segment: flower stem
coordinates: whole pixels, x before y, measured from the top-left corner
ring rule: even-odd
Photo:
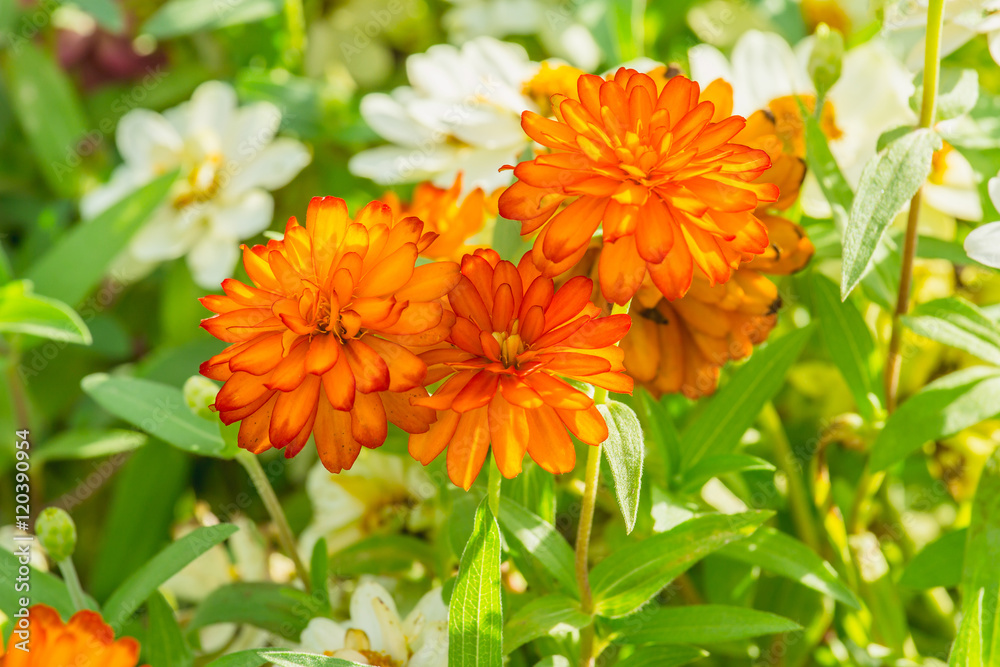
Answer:
[[[242,449],[236,455],[236,460],[243,466],[259,494],[276,527],[279,542],[282,548],[292,560],[295,566],[297,575],[309,592],[311,586],[308,569],[300,557],[293,534],[283,510],[270,482],[256,455]]]
[[[581,596],[581,610],[588,615],[593,615],[593,604],[592,593],[589,582],[589,545],[592,529],[600,471],[600,465],[602,453],[602,445],[588,446],[588,451],[585,474],[585,487],[581,503],[581,510],[575,547],[575,568],[577,581]],[[593,621],[580,630],[580,666],[589,667],[594,664],[594,644],[595,634]],[[607,403],[608,390],[595,386],[594,400],[595,404]],[[623,305],[614,304],[611,314],[628,314],[631,301]]]
[[[72,604],[77,611],[89,609],[90,607],[83,591],[73,562],[72,557],[68,557],[57,563],[71,599]]]
[[[488,495],[488,503],[492,513],[495,518],[499,519],[499,505],[501,494],[501,489],[502,477],[494,452],[493,459],[493,465],[489,466]]]
[[[918,224],[922,197],[922,186],[912,198],[908,214],[898,295],[892,323],[892,330],[887,357],[885,376],[885,388],[887,409],[890,413],[896,409],[899,378],[902,360],[900,355],[901,333],[901,317],[908,312],[914,260],[916,252]],[[919,123],[920,128],[930,128],[934,122],[940,65],[940,48],[943,19],[944,0],[929,0],[925,49],[922,102]]]
[[[783,427],[778,413],[772,402],[768,402],[761,413],[760,420],[762,427],[774,444],[776,457],[787,482],[788,497],[792,518],[798,533],[806,544],[816,552],[820,553],[820,544],[819,533],[812,510],[812,505],[803,480],[802,471],[803,467],[795,455]]]

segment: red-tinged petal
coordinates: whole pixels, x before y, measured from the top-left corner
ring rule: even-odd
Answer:
[[[272,390],[267,390],[254,401],[242,407],[231,410],[220,410],[218,412],[220,419],[224,424],[229,425],[242,420],[255,412],[261,408],[273,397],[276,392]]]
[[[387,419],[385,410],[379,393],[366,394],[359,391],[356,395],[354,405],[351,411],[352,429],[352,437],[363,446],[370,448],[376,448],[383,444],[387,435]]]
[[[274,369],[282,359],[282,343],[280,334],[267,334],[257,339],[248,347],[232,358],[229,365],[231,370],[235,372],[245,372],[255,375],[263,375]]]
[[[268,436],[269,426],[274,406],[277,400],[277,392],[265,405],[255,412],[242,420],[238,434],[238,446],[257,455],[272,447]]]
[[[493,301],[492,320],[493,331],[507,331],[510,327],[512,317],[514,312],[515,303],[512,290],[510,284],[502,284],[496,289]]]
[[[650,264],[648,268],[651,279],[663,296],[669,300],[680,299],[690,287],[693,276],[693,262],[690,251],[686,243],[675,243],[664,262],[657,264]]]
[[[607,300],[619,305],[623,305],[629,302],[638,290],[646,274],[646,264],[638,254],[634,236],[628,236],[611,243],[604,243],[599,262],[599,274],[602,293]]]
[[[427,373],[427,367],[422,359],[399,344],[372,336],[366,336],[363,341],[376,352],[387,365],[389,372],[389,392],[407,391],[422,386]]]
[[[532,344],[532,348],[539,351],[543,350],[548,347],[562,344],[566,339],[575,333],[591,320],[591,316],[583,315],[571,321],[567,324],[551,330],[534,340]]]
[[[544,360],[546,370],[556,374],[571,376],[582,376],[611,371],[611,363],[605,359],[591,354],[563,351],[556,354],[539,355],[539,360]]]
[[[577,410],[569,410],[556,408],[555,412],[569,431],[585,444],[596,445],[602,443],[608,438],[609,432],[604,418],[595,406],[591,406],[585,409]]]
[[[199,298],[199,302],[207,309],[217,314],[222,314],[245,308],[246,306],[224,295],[212,294]]]
[[[270,309],[256,308],[245,308],[202,320],[201,326],[212,335],[222,341],[231,343],[242,342],[247,336],[231,331],[232,327],[253,327],[270,318],[271,314]]]
[[[477,372],[473,370],[465,370],[457,373],[450,378],[429,396],[415,399],[413,400],[414,405],[422,406],[436,410],[450,410],[454,399]]]
[[[269,438],[273,447],[281,448],[292,442],[306,426],[307,422],[311,422],[315,417],[321,382],[319,376],[309,375],[294,392],[279,392],[274,408],[269,429]]]
[[[572,471],[575,465],[575,450],[565,426],[552,408],[545,406],[538,409],[526,411],[530,436],[527,447],[527,451],[531,458],[545,470],[553,474],[562,474]]]
[[[524,319],[530,309],[537,306],[543,310],[549,307],[555,291],[554,284],[551,278],[540,276],[532,281],[525,292],[520,306],[518,318]]]
[[[280,289],[279,284],[264,254],[264,248],[261,246],[250,247],[243,245],[241,247],[243,251],[243,261],[244,267],[249,277],[254,283],[258,287],[271,291],[276,291]]]
[[[676,224],[668,209],[658,196],[654,196],[639,211],[635,239],[636,248],[639,256],[648,262],[658,263],[666,257],[675,242],[675,232]]]
[[[522,469],[522,463],[530,436],[527,417],[525,410],[506,401],[501,394],[497,393],[493,397],[488,408],[489,426],[492,447],[498,468],[503,476],[510,479],[518,475]]]
[[[368,345],[358,340],[348,340],[344,347],[344,351],[355,379],[357,390],[363,393],[386,391],[389,387],[390,381],[389,369],[385,361]]]
[[[500,390],[505,400],[515,405],[529,410],[541,407],[545,402],[537,392],[521,380],[515,377],[508,375],[503,375],[500,379]]]
[[[591,320],[563,341],[564,346],[573,348],[594,349],[616,344],[624,339],[630,328],[632,321],[628,314],[616,314]]]
[[[451,408],[457,412],[462,413],[479,408],[488,404],[496,392],[499,378],[497,374],[490,371],[483,370],[474,375],[455,397],[452,402]]]
[[[473,284],[487,310],[492,310],[493,291],[492,287],[494,271],[494,266],[480,253],[465,255],[462,260],[461,269],[462,274]]]
[[[308,346],[306,339],[300,339],[293,347],[289,355],[280,362],[271,373],[270,378],[266,384],[267,388],[287,392],[296,389],[306,377],[305,363]]]
[[[333,368],[322,376],[324,390],[329,403],[338,410],[349,411],[353,407],[356,391],[356,380],[348,362],[347,355],[342,351]]]
[[[417,256],[417,250],[415,244],[407,243],[383,259],[366,274],[362,278],[355,290],[358,295],[363,296],[388,295],[403,287],[410,279],[413,274],[415,261]]]
[[[415,336],[434,329],[442,322],[443,308],[441,304],[436,302],[428,303],[410,303],[402,312],[399,319],[395,324],[381,328],[381,333],[408,336]],[[413,346],[432,344],[413,342]]]
[[[216,409],[223,411],[230,411],[239,409],[258,400],[261,396],[271,392],[266,385],[266,378],[243,372],[237,372],[223,385],[216,397],[215,402]]]
[[[222,381],[227,381],[232,374],[228,361],[254,343],[256,339],[251,340],[231,345],[221,352],[201,364],[198,371],[203,375],[211,379]]]
[[[463,350],[472,354],[479,355],[484,355],[484,350],[482,346],[480,334],[482,333],[481,329],[468,320],[460,317],[455,322],[451,330],[451,342]]]
[[[581,247],[587,246],[600,223],[606,206],[606,200],[595,197],[580,197],[553,217],[547,226],[543,246],[544,255],[554,262],[559,262],[569,257]]]
[[[426,433],[437,418],[435,410],[415,405],[411,401],[428,396],[424,388],[415,388],[402,392],[381,392],[380,394],[388,421],[410,434]]]
[[[314,425],[314,433],[316,446],[319,457],[325,468],[333,473],[339,473],[343,470],[351,468],[361,449],[361,445],[353,438],[351,430],[351,413],[335,409],[328,401],[320,399],[316,419]]]
[[[367,329],[375,328],[388,318],[394,307],[396,302],[394,297],[360,297],[353,300],[347,308],[356,313],[360,319],[361,326]]]
[[[476,287],[468,277],[463,275],[456,286],[449,295],[449,301],[456,315],[460,318],[470,319],[480,329],[488,329],[491,325],[491,316]]]
[[[393,294],[397,300],[402,301],[424,302],[433,301],[444,296],[454,288],[461,276],[458,264],[454,262],[442,261],[435,261],[418,266],[414,269],[411,277],[407,284]]]
[[[502,193],[498,201],[499,214],[505,219],[523,221],[538,220],[533,226],[522,225],[522,235],[531,233],[547,220],[565,198],[564,194],[555,189],[535,187],[521,181],[517,181]]]
[[[524,378],[524,382],[534,389],[541,397],[545,403],[552,407],[570,410],[580,410],[590,407],[595,402],[589,396],[563,381],[543,372],[529,374]]]
[[[631,394],[633,390],[633,379],[621,372],[606,372],[596,374],[575,376],[571,375],[565,375],[571,379],[576,379],[582,382],[606,389],[614,393]]]
[[[414,434],[409,437],[408,450],[413,458],[419,461],[424,465],[428,465],[432,461],[442,452],[453,439],[461,415],[451,410],[447,410],[439,413],[437,421],[431,425],[427,433]]]
[[[490,437],[487,408],[483,407],[461,415],[447,450],[446,464],[449,476],[452,482],[466,490],[471,487],[482,467],[489,449]]]
[[[311,338],[306,358],[305,368],[307,373],[322,375],[331,370],[336,364],[340,356],[341,348],[341,343],[335,335],[329,333],[317,335]]]
[[[530,345],[533,344],[536,339],[540,337],[545,329],[545,316],[542,308],[537,305],[528,310],[521,321],[520,334],[523,340]]]

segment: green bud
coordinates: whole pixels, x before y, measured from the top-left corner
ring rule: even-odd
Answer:
[[[200,417],[215,422],[217,418],[210,407],[215,401],[219,388],[214,382],[199,375],[195,375],[188,378],[183,387],[183,397],[190,410]]]
[[[824,23],[820,23],[815,30],[815,43],[808,62],[808,70],[817,90],[818,99],[822,100],[840,77],[844,50],[844,40],[842,34]]]
[[[59,508],[47,508],[41,513],[35,524],[35,532],[42,546],[53,560],[58,563],[69,559],[75,550],[77,535],[75,524],[67,512]]]

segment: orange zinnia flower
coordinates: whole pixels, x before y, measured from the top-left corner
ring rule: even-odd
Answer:
[[[29,609],[28,624],[28,652],[15,647],[21,640],[16,633],[10,637],[6,654],[0,642],[0,667],[74,667],[78,665],[91,665],[103,667],[134,667],[138,664],[140,645],[133,637],[125,637],[116,641],[111,627],[105,623],[97,612],[88,610],[78,611],[65,625],[56,610],[38,603]]]
[[[617,392],[632,393],[632,380],[623,374],[623,352],[616,346],[631,324],[628,315],[600,316],[600,309],[589,301],[594,286],[589,278],[577,277],[556,290],[552,279],[540,275],[526,254],[517,267],[491,250],[481,250],[462,259],[462,277],[447,298],[457,317],[446,348],[431,350],[420,355],[429,364],[429,380],[448,379],[432,396],[413,400],[415,405],[438,410],[438,420],[427,433],[410,436],[409,452],[425,466],[447,447],[447,468],[451,481],[467,490],[474,483],[491,445],[501,473],[509,479],[519,474],[525,452],[546,471],[558,474],[573,470],[576,456],[569,432],[587,444],[597,445],[607,439],[608,429],[591,396],[565,382],[567,378]]]
[[[620,305],[632,299],[648,272],[655,286],[670,300],[682,297],[690,287],[696,267],[714,284],[728,280],[733,269],[765,251],[768,244],[766,229],[753,213],[761,202],[774,202],[779,196],[775,184],[754,182],[771,164],[766,152],[730,142],[745,126],[745,119],[731,114],[731,98],[721,86],[710,86],[704,91],[683,76],[674,76],[659,90],[653,77],[621,67],[610,81],[589,74],[578,78],[578,101],[557,95],[552,99],[557,121],[526,111],[522,116],[522,127],[531,138],[553,151],[515,166],[517,181],[500,196],[499,207],[502,217],[522,221],[521,234],[539,231],[531,256],[545,275],[557,275],[581,260],[596,229],[604,223],[599,275],[603,296]]]
[[[387,192],[382,199],[391,208],[396,219],[412,216],[424,221],[426,231],[434,232],[439,236],[420,253],[427,258],[461,261],[461,257],[481,246],[468,245],[468,239],[483,230],[489,220],[496,217],[496,196],[489,196],[480,188],[474,189],[459,203],[462,186],[462,178],[460,173],[451,187],[447,189],[438,187],[429,182],[420,183],[414,190],[412,202],[405,206],[393,192]]]
[[[394,222],[389,207],[379,202],[369,203],[352,223],[343,200],[331,196],[311,200],[304,229],[291,217],[282,241],[272,240],[265,246],[243,247],[243,262],[253,286],[229,278],[221,284],[226,294],[205,296],[201,303],[218,315],[202,321],[202,327],[231,346],[200,366],[202,375],[225,382],[214,403],[226,425],[241,420],[239,446],[258,454],[270,448],[285,448],[286,458],[298,453],[313,433],[321,461],[333,473],[352,466],[362,446],[379,447],[387,436],[387,419],[409,433],[425,432],[435,416],[431,410],[411,407],[410,399],[424,395],[425,364],[406,346],[437,344],[449,334],[452,317],[439,300],[459,281],[458,264],[440,261],[415,267],[416,256],[433,242],[436,234],[423,232],[423,222],[411,216]]]

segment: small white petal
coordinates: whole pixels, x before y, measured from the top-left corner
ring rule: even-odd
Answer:
[[[232,120],[237,103],[237,99],[235,91],[231,85],[218,81],[209,81],[200,85],[194,92],[186,108],[187,122],[187,131],[192,134],[207,131],[220,138],[226,135],[231,126]]]
[[[382,137],[389,141],[406,146],[418,146],[424,142],[433,140],[435,132],[434,128],[416,120],[421,117],[414,114],[408,103],[417,99],[411,89],[400,89],[391,96],[383,93],[374,93],[366,95],[361,101],[360,111],[367,124]]]
[[[383,637],[382,628],[374,603],[377,598],[387,610],[398,619],[398,613],[393,598],[384,587],[373,581],[365,581],[358,585],[351,598],[350,607],[351,624],[364,632],[368,638],[373,650],[381,651],[386,649],[386,638]]]
[[[108,182],[101,186],[90,191],[82,197],[79,205],[82,218],[87,220],[92,219],[149,181],[152,177],[151,173],[137,169],[127,164],[122,164],[114,170]]]
[[[1000,175],[991,178],[988,182],[988,193],[994,208],[1000,210]]]
[[[301,634],[300,643],[302,650],[322,655],[326,652],[333,652],[344,648],[344,643],[347,629],[329,618],[318,617],[311,619]]]
[[[147,109],[134,109],[120,119],[116,132],[116,145],[125,162],[132,168],[141,172],[154,172],[171,168],[179,163],[179,154],[183,149],[183,140],[172,125],[161,115]]]
[[[996,268],[1000,268],[1000,222],[993,222],[980,226],[969,233],[964,242],[964,247],[969,257],[983,264]]]
[[[206,289],[217,289],[223,280],[232,276],[240,256],[240,252],[238,240],[232,237],[207,235],[202,237],[187,255],[187,262],[190,269],[195,283]]]
[[[402,664],[408,656],[407,640],[403,632],[398,614],[389,608],[383,600],[377,597],[372,599],[372,605],[380,627],[382,644],[380,650],[390,656],[395,661]]]
[[[186,253],[198,240],[201,234],[198,226],[194,221],[193,212],[187,210],[177,211],[168,205],[160,207],[151,220],[140,229],[130,242],[129,249],[135,258],[145,261],[164,261],[178,258]]]
[[[254,188],[241,193],[238,197],[234,198],[228,196],[223,200],[218,201],[209,220],[211,234],[236,239],[240,241],[256,235],[267,229],[272,222],[274,203],[272,195],[265,190]]]
[[[226,128],[223,150],[228,157],[239,159],[250,158],[273,140],[280,126],[282,115],[278,107],[269,102],[260,101],[240,107],[236,110],[229,127]]]
[[[260,149],[256,149],[248,155],[250,161],[233,166],[230,181],[226,186],[227,196],[245,192],[251,188],[259,187],[269,190],[275,190],[284,186],[309,164],[311,156],[305,145],[293,139],[287,138],[280,138]]]
[[[769,102],[777,98],[798,93],[812,93],[813,88],[808,76],[789,44],[780,35],[752,30],[744,34],[735,45],[732,56],[734,92],[734,114],[747,115],[766,106]]]

